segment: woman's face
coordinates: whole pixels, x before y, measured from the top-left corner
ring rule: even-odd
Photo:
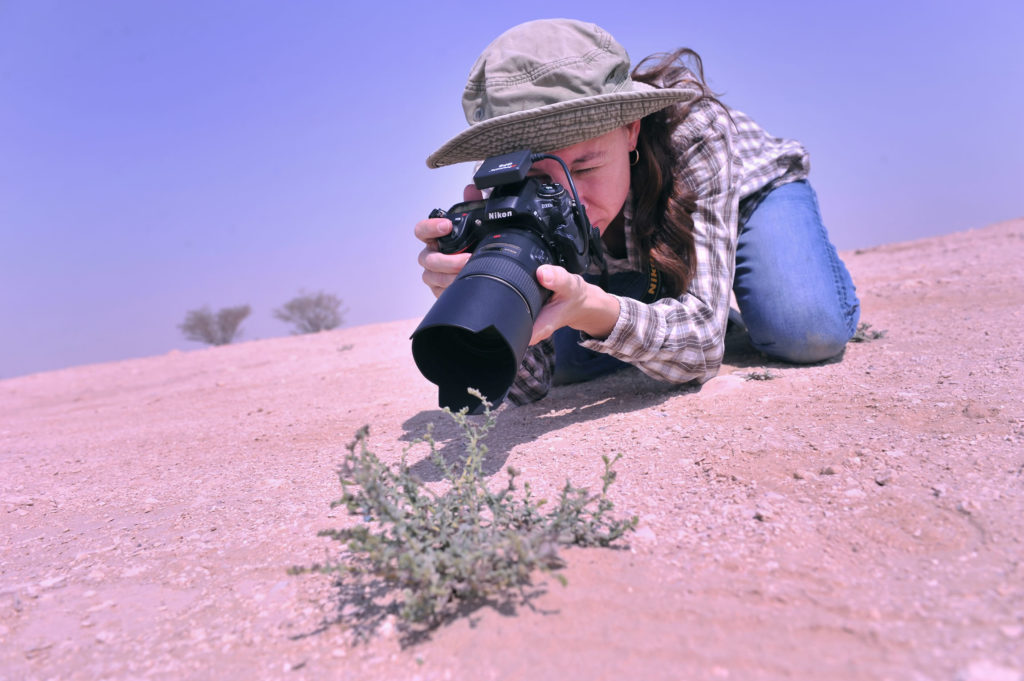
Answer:
[[[598,137],[552,152],[563,160],[568,166],[581,201],[586,209],[587,215],[592,225],[598,227],[602,234],[621,211],[630,187],[630,172],[629,159],[630,151],[635,148],[641,122],[636,121]],[[560,184],[569,189],[561,166],[554,160],[544,159],[533,163],[528,175]]]

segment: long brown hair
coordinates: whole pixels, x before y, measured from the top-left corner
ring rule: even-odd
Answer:
[[[696,271],[696,255],[692,214],[696,208],[696,194],[677,176],[675,151],[672,141],[673,133],[685,119],[694,103],[703,99],[715,99],[705,82],[702,61],[697,53],[687,48],[680,48],[671,53],[661,53],[649,56],[637,64],[631,75],[634,80],[658,87],[675,87],[687,81],[691,83],[698,77],[703,95],[689,104],[670,107],[642,118],[637,144],[640,159],[631,169],[631,186],[633,194],[633,228],[640,250],[663,275],[667,293],[675,297],[686,291]]]

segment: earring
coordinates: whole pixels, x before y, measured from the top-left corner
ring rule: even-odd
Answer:
[[[637,165],[639,161],[640,155],[638,149],[634,148],[630,153],[629,165],[632,167]]]

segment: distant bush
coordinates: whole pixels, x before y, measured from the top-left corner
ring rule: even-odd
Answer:
[[[187,312],[185,320],[179,327],[186,339],[217,346],[229,344],[241,335],[241,323],[251,312],[251,308],[248,304],[220,309],[217,313],[213,313],[208,306]]]
[[[333,329],[343,324],[342,300],[333,294],[321,291],[311,294],[302,292],[298,295],[273,312],[273,316],[278,319],[294,326],[293,333],[298,334],[316,333],[320,331]]]

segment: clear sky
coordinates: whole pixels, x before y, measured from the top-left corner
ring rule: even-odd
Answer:
[[[242,340],[287,335],[290,329],[271,312],[304,289],[334,292],[346,301],[347,326],[420,317],[434,300],[420,280],[412,225],[434,208],[459,201],[470,167],[427,170],[424,157],[465,125],[459,99],[470,67],[481,49],[505,28],[529,19],[561,15],[597,22],[618,38],[636,61],[651,53],[688,45],[702,54],[710,82],[725,102],[751,115],[774,134],[799,139],[811,150],[813,182],[834,242],[844,250],[962,230],[1024,215],[1024,2],[926,0],[666,2],[422,2],[139,0],[0,0],[0,377],[202,346],[184,340],[177,327],[190,308],[252,305]]]

